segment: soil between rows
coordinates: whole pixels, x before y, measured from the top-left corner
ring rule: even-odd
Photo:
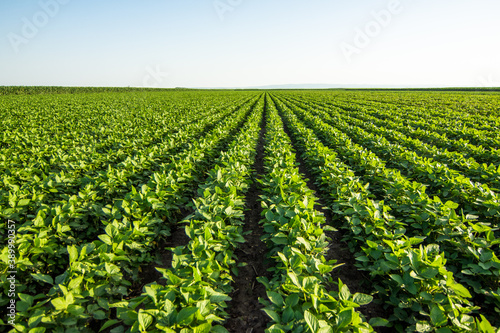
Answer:
[[[235,252],[239,262],[247,264],[239,269],[238,276],[234,276],[234,292],[230,295],[232,299],[228,304],[228,309],[229,319],[225,322],[225,327],[229,332],[240,333],[263,333],[269,320],[266,314],[262,311],[263,305],[260,304],[258,299],[266,296],[266,291],[264,286],[255,279],[260,276],[272,277],[267,270],[270,266],[269,262],[266,260],[267,246],[261,241],[261,237],[264,233],[263,229],[259,223],[261,216],[262,208],[260,204],[260,196],[261,192],[258,187],[257,180],[258,175],[264,174],[264,141],[266,124],[265,115],[265,105],[264,107],[264,113],[262,118],[258,144],[256,150],[256,156],[253,168],[255,172],[253,181],[246,197],[247,209],[243,227],[246,242],[242,244]]]

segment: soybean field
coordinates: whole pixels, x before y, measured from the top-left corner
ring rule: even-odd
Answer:
[[[14,88],[0,88],[1,141],[0,226],[1,331],[35,333],[112,332],[250,333],[309,332],[500,332],[500,93],[495,91],[397,90],[190,90],[186,89]]]

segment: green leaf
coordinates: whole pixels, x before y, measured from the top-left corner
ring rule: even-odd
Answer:
[[[139,325],[141,330],[144,331],[153,323],[153,317],[149,314],[145,312],[141,309],[138,314],[138,319]]]
[[[373,327],[386,327],[389,323],[390,322],[386,319],[378,317],[374,318],[371,318],[369,322],[369,324]]]
[[[17,205],[20,206],[27,206],[30,202],[32,200],[28,199],[21,199],[18,203]]]
[[[28,321],[28,326],[32,328],[36,326],[41,322],[44,317],[45,319],[45,313],[44,311],[40,312],[40,310],[36,310],[34,315],[32,313]]]
[[[279,327],[282,327],[278,325],[273,325],[267,329],[266,330],[265,332],[268,333],[285,333],[285,331]]]
[[[109,320],[100,328],[99,332],[103,331],[104,330],[113,325],[114,325],[120,321],[114,319],[113,320]]]
[[[93,313],[93,317],[98,320],[103,320],[107,318],[107,316],[105,312],[101,310],[98,310]]]
[[[351,294],[347,285],[343,285],[341,288],[340,293],[340,299],[343,300],[348,300],[350,298]]]
[[[295,318],[295,314],[293,310],[290,306],[287,306],[285,310],[283,311],[282,320],[284,324],[288,323],[294,320]]]
[[[304,290],[313,290],[316,285],[318,284],[318,280],[316,277],[312,276],[306,276],[302,281],[302,285]]]
[[[205,323],[198,326],[193,329],[193,333],[209,333],[211,328],[212,327],[210,323]]]
[[[18,312],[25,312],[30,308],[30,304],[27,303],[23,301],[19,301],[17,302],[16,303],[16,308]]]
[[[450,329],[445,327],[443,328],[438,328],[436,331],[436,333],[452,333],[454,332]],[[491,331],[491,333],[494,333],[494,331]]]
[[[267,291],[267,295],[271,302],[279,307],[282,307],[284,302],[283,297],[278,293],[271,291]]]
[[[480,259],[482,262],[486,262],[490,261],[493,257],[493,252],[483,252],[482,254],[481,252]]]
[[[112,245],[112,241],[110,237],[108,235],[104,234],[103,235],[99,235],[98,238],[103,242],[108,245]]]
[[[457,209],[459,206],[460,205],[452,201],[447,201],[445,204],[446,207],[453,209]]]
[[[437,305],[433,305],[431,311],[430,316],[433,324],[438,327],[445,325],[448,321],[448,319],[444,312]]]
[[[283,253],[279,252],[277,253],[280,258],[281,259],[283,263],[288,263],[288,259]]]
[[[149,286],[145,286],[144,289],[145,293],[151,298],[152,298],[155,304],[157,303],[157,297],[156,290]]]
[[[292,307],[298,304],[299,300],[299,295],[297,294],[292,294],[288,296],[287,295],[285,302],[288,306]]]
[[[110,333],[121,333],[125,332],[125,328],[123,326],[119,326],[110,330]]]
[[[350,324],[353,318],[354,309],[350,308],[340,312],[337,319],[337,323],[338,329],[344,328]]]
[[[37,280],[48,283],[53,285],[54,284],[53,280],[51,276],[38,273],[34,274],[32,272],[31,276]]]
[[[371,260],[366,256],[358,256],[360,257],[356,257],[355,260],[363,262],[368,262]]]
[[[273,221],[274,219],[274,215],[269,209],[265,214],[266,219],[269,221]]]
[[[263,310],[274,322],[279,323],[281,322],[280,316],[274,311],[266,308],[263,309]]]
[[[67,247],[67,248],[69,255],[69,259],[70,263],[77,261],[78,257],[78,251],[76,247],[77,246],[72,245],[70,246]]]
[[[477,319],[478,324],[479,332],[484,333],[492,333],[496,332],[495,329],[486,318],[482,315],[480,315],[481,319],[482,320]]]
[[[311,249],[311,244],[306,240],[302,237],[297,237],[297,241],[302,244],[303,244],[307,251],[310,251]]]
[[[281,245],[287,245],[288,243],[288,239],[285,237],[274,237],[270,239],[272,240],[271,241],[276,244]]]
[[[34,299],[34,297],[30,295],[19,293],[18,296],[22,301],[27,303],[31,307],[33,303]]]
[[[361,305],[365,305],[370,303],[373,299],[373,297],[372,296],[360,293],[356,293],[353,297],[353,301],[358,304]]]
[[[476,231],[480,233],[483,233],[488,231],[492,229],[491,228],[487,226],[485,226],[479,223],[473,224],[475,223],[470,223],[470,226]]]
[[[308,326],[311,330],[313,332],[317,332],[317,331],[319,328],[319,322],[318,320],[313,314],[306,310],[304,313],[304,318]]]
[[[301,285],[296,274],[292,271],[288,271],[287,274],[288,276],[291,280],[297,287],[301,288]]]
[[[68,289],[70,290],[78,288],[83,280],[83,276],[80,276],[70,281],[70,283],[68,285]]]
[[[211,295],[210,296],[210,301],[216,303],[227,301],[231,301],[231,297],[222,293],[215,293]]]
[[[405,272],[403,276],[403,280],[405,285],[405,289],[412,294],[415,295],[419,292],[418,291],[417,287],[414,282],[415,281],[413,277],[411,275],[409,271]],[[411,258],[412,258],[411,254],[410,257]]]
[[[458,283],[453,283],[451,286],[451,287],[455,292],[458,295],[465,298],[470,298],[472,297],[469,291],[462,285]]]
[[[428,322],[424,321],[420,321],[416,323],[416,331],[419,332],[425,333],[430,332],[432,332],[433,328],[432,327]]]
[[[433,279],[439,272],[440,271],[436,268],[424,268],[418,272],[419,275],[427,279]]]
[[[68,306],[68,305],[66,301],[63,297],[58,297],[60,298],[56,298],[51,301],[52,305],[54,306],[56,310],[66,310]]]
[[[174,274],[169,270],[168,270],[157,268],[157,270],[165,276],[165,272],[167,274],[168,278],[173,285],[176,285],[182,282],[182,279],[177,276]]]
[[[193,320],[194,314],[198,311],[198,307],[188,307],[183,309],[178,313],[177,318],[176,320],[178,325],[182,326],[186,326],[190,324]]]
[[[400,275],[392,274],[390,275],[388,276],[399,284],[402,285],[404,284],[403,278]]]
[[[85,308],[82,306],[78,305],[70,304],[70,301],[66,300],[67,303],[71,305],[68,306],[68,312],[72,314],[74,317],[78,317],[82,315],[85,311]],[[99,312],[104,312],[102,311],[96,311]]]
[[[328,325],[326,326],[324,326],[319,329],[317,333],[332,333],[334,332],[332,327]]]
[[[212,333],[229,333],[226,328],[222,327],[224,326],[217,325],[213,327],[212,328]]]
[[[29,330],[29,333],[44,333],[46,330],[47,329],[43,327],[39,327],[37,328],[33,328]]]

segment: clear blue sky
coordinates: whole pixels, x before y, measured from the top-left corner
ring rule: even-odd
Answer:
[[[496,0],[285,0],[77,0],[1,0],[0,8],[0,85],[132,86],[187,87],[240,87],[279,84],[313,83],[412,86],[500,86],[500,1]]]

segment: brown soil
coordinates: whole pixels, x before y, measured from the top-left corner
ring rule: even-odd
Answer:
[[[271,277],[267,269],[271,266],[266,259],[267,248],[260,238],[264,233],[262,228],[259,223],[261,216],[262,209],[260,205],[260,193],[255,176],[264,174],[264,140],[266,123],[265,122],[265,114],[262,119],[260,136],[257,148],[257,153],[253,170],[255,169],[254,180],[246,196],[247,210],[243,228],[245,233],[250,232],[245,237],[246,242],[241,245],[235,252],[239,262],[246,263],[246,266],[239,268],[238,276],[235,276],[233,285],[234,291],[231,295],[232,301],[228,303],[228,310],[229,318],[226,322],[225,327],[229,332],[246,333],[259,333],[263,332],[267,326],[269,319],[265,313],[261,310],[263,307],[257,299],[266,297],[266,291],[264,286],[256,280],[257,277],[264,276]]]

